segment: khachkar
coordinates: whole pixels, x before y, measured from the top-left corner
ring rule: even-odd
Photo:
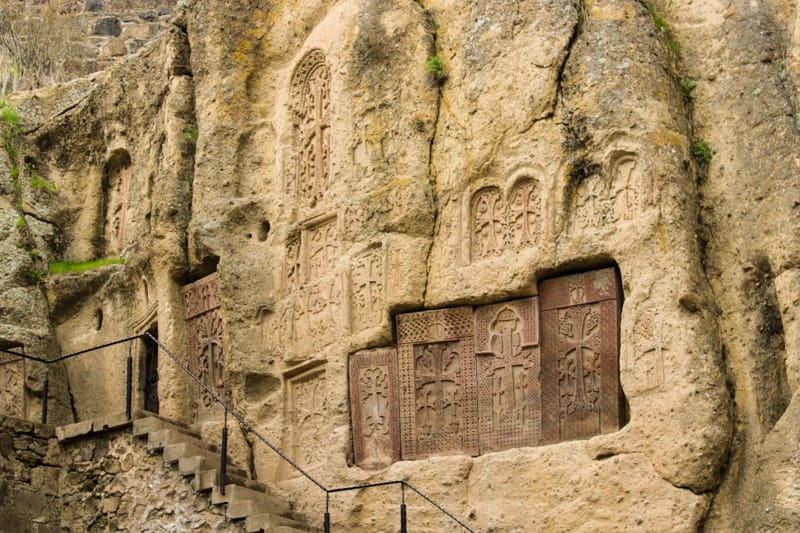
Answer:
[[[360,351],[350,356],[350,390],[354,451],[356,464],[366,468],[378,468],[399,460],[400,456],[397,357],[396,347]]]
[[[223,321],[220,307],[219,280],[216,272],[182,288],[183,295],[189,354],[189,364],[192,371],[217,394],[227,401],[230,395],[225,368],[223,341]],[[195,412],[198,419],[213,413],[214,407],[213,399],[207,393],[200,391],[198,386],[195,396],[196,408]]]
[[[617,431],[620,426],[620,397],[618,362],[618,287],[614,269],[609,268],[591,272],[547,280],[540,285],[542,333],[542,433],[543,443],[586,438],[597,434]]]
[[[541,440],[541,407],[539,383],[540,362],[538,320],[538,298],[529,298],[478,307],[475,312],[475,350],[477,357],[478,409],[481,453],[517,447],[538,445]]]
[[[412,459],[445,454],[478,454],[476,370],[473,343],[473,312],[470,306],[397,315],[398,354],[400,383],[401,449],[403,459]]]

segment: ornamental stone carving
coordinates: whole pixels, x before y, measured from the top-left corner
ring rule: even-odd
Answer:
[[[620,426],[620,398],[618,359],[618,289],[613,268],[544,281],[540,286],[542,334],[542,436],[545,443],[585,438],[618,430]]]
[[[507,250],[517,251],[538,245],[541,239],[543,222],[542,209],[541,188],[537,180],[526,178],[516,182],[505,198],[498,187],[485,187],[475,192],[470,203],[471,260],[475,261],[500,255]]]
[[[397,351],[394,347],[361,351],[351,355],[349,368],[350,374],[350,391],[355,463],[365,468],[379,468],[400,459],[400,452],[397,359]]]
[[[218,274],[214,273],[184,287],[183,296],[188,342],[190,368],[200,379],[225,400],[229,399],[230,393],[225,364],[223,321],[220,306]],[[213,414],[218,410],[212,397],[196,386],[195,401],[195,410],[198,420]]]
[[[538,445],[541,439],[541,403],[539,385],[540,365],[538,319],[538,298],[530,298],[479,307],[475,312],[475,349],[477,357],[478,410],[481,453],[517,447]]]
[[[321,465],[326,459],[324,448],[318,444],[330,438],[328,415],[327,383],[324,365],[319,365],[300,373],[288,376],[286,380],[288,393],[287,417],[291,430],[290,437],[291,441],[290,448],[293,460],[305,468],[311,468]],[[297,472],[291,471],[288,476],[295,476]]]
[[[24,390],[24,361],[16,357],[0,354],[0,415],[25,419]]]
[[[296,67],[291,80],[291,95],[294,120],[294,150],[291,167],[293,175],[288,178],[291,183],[290,192],[296,193],[298,203],[304,208],[314,208],[326,193],[330,172],[330,140],[331,117],[330,72],[322,50],[315,49],[307,53]]]
[[[458,453],[478,455],[476,370],[473,343],[473,316],[470,306],[397,315],[399,369],[401,383],[400,392],[401,446],[403,459],[413,459],[437,455]]]

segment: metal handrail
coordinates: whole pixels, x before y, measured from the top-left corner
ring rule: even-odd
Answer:
[[[46,359],[6,349],[0,348],[0,352],[45,364],[46,369],[42,395],[42,423],[46,423],[49,382],[49,364],[60,362],[74,357],[138,339],[148,339],[159,347],[175,364],[220,405],[225,409],[225,416],[222,435],[220,477],[220,490],[224,495],[227,458],[227,418],[228,412],[239,422],[243,429],[250,433],[267,446],[296,471],[325,493],[325,510],[323,522],[325,533],[329,533],[331,527],[329,506],[331,494],[342,492],[367,489],[399,484],[401,488],[401,533],[407,533],[405,489],[409,489],[418,495],[465,530],[471,533],[476,532],[424,493],[404,480],[397,480],[333,488],[329,488],[313,477],[261,434],[214,391],[189,369],[188,365],[182,361],[168,348],[150,333],[146,333],[128,337],[56,357],[51,359]],[[132,354],[129,346],[127,362],[126,383],[126,416],[131,420],[132,382]]]

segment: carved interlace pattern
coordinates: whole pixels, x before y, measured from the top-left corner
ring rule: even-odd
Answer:
[[[595,412],[599,410],[598,402],[600,395],[600,364],[599,353],[601,341],[599,330],[600,313],[599,306],[595,304],[564,309],[558,311],[558,383],[560,411],[562,418],[577,411]]]

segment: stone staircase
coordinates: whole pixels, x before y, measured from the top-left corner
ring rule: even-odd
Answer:
[[[224,507],[224,513],[227,520],[234,522],[237,530],[243,526],[248,533],[260,532],[277,533],[313,532],[321,530],[309,525],[305,516],[293,511],[291,503],[282,497],[270,493],[269,488],[261,483],[250,479],[247,471],[229,461],[227,466],[225,491],[223,495],[219,485],[220,454],[216,448],[200,439],[199,435],[189,428],[148,413],[137,413],[132,423],[132,432],[135,439],[146,440],[146,451],[152,455],[160,453],[165,465],[176,469],[185,482],[191,484],[192,492],[208,494],[211,505]],[[56,429],[59,440],[77,437],[84,433],[123,426],[131,424],[118,418],[116,420],[88,421]]]

